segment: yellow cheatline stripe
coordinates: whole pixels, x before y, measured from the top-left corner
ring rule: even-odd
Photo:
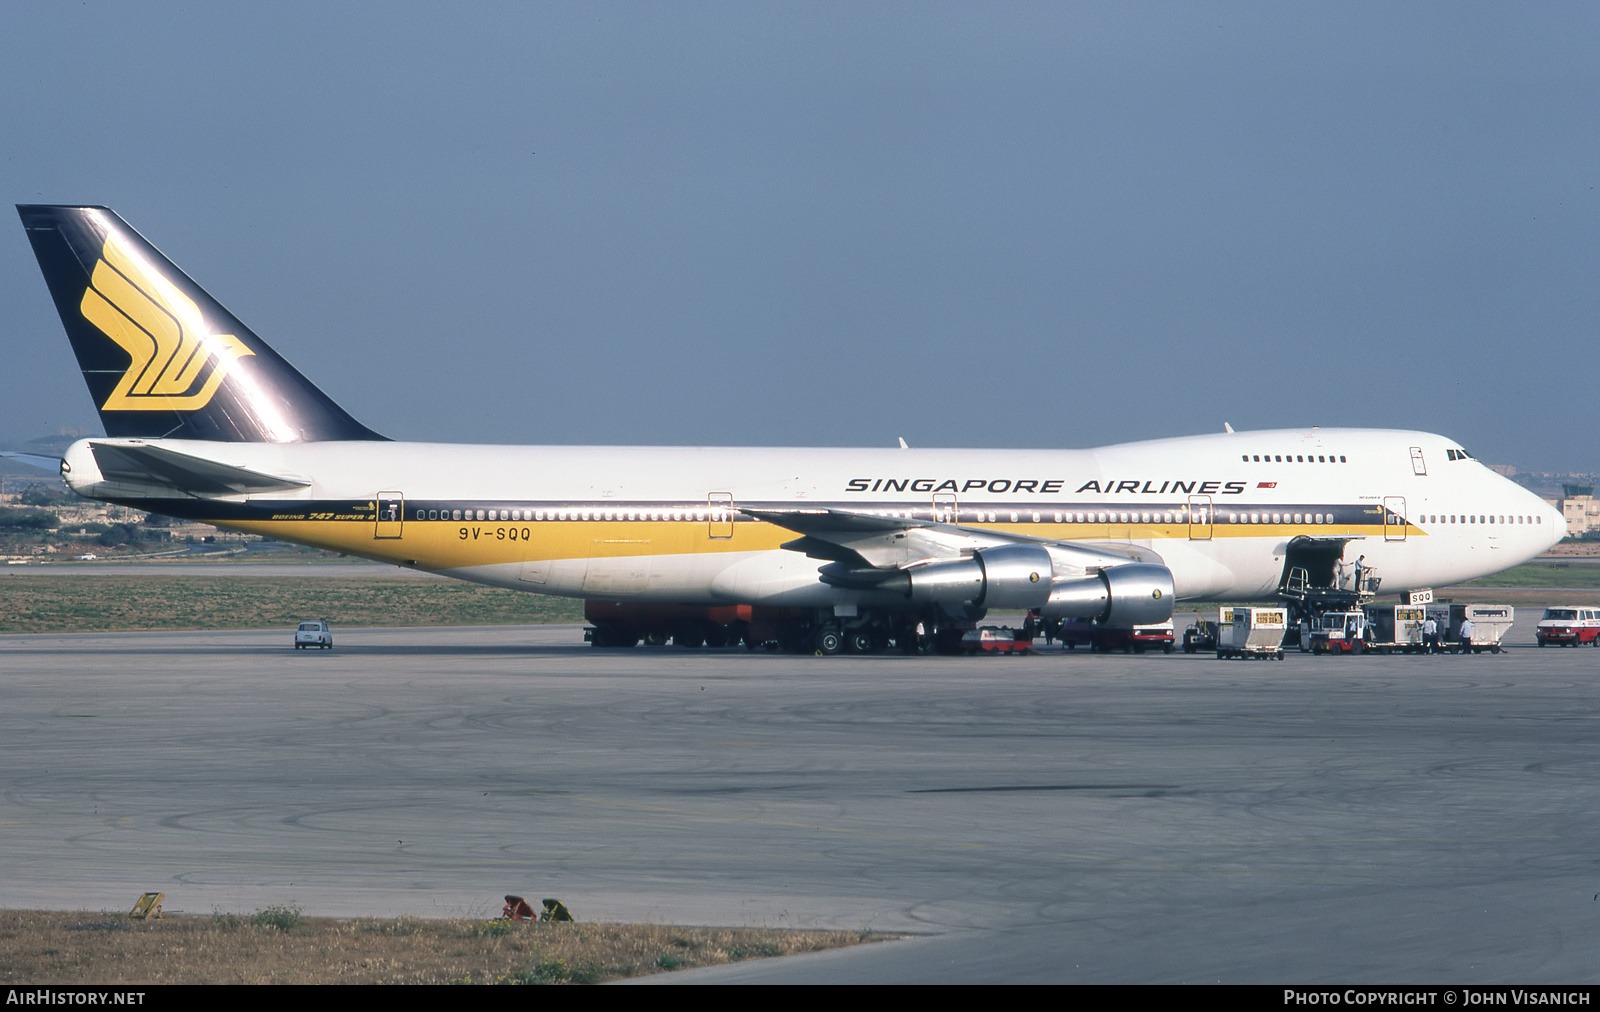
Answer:
[[[799,534],[767,523],[735,523],[732,537],[710,538],[707,521],[402,521],[400,538],[377,538],[374,519],[347,520],[205,521],[221,527],[393,562],[414,562],[422,568],[440,569],[581,558],[624,558],[714,554],[776,550]],[[1112,545],[1127,541],[1191,542],[1187,525],[1018,524],[968,525],[990,532]],[[1290,538],[1297,535],[1382,537],[1383,525],[1321,525],[1215,524],[1209,541],[1227,538]],[[1414,527],[1407,530],[1412,537],[1426,534]]]

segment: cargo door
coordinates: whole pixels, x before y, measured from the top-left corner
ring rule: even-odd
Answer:
[[[1190,496],[1188,501],[1189,523],[1189,539],[1194,540],[1211,540],[1213,519],[1211,498],[1207,496]]]
[[[404,507],[404,497],[400,491],[377,492],[376,501],[375,539],[399,539],[402,534]]]
[[[731,539],[733,535],[734,512],[733,507],[733,497],[731,493],[715,492],[708,495],[708,534],[711,539]]]
[[[1406,506],[1404,497],[1384,497],[1384,537],[1386,541],[1406,541],[1407,523],[1405,515]]]
[[[951,493],[937,493],[933,495],[932,515],[934,522],[953,524],[958,523],[958,508],[956,496]]]

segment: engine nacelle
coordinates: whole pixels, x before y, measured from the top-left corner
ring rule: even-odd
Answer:
[[[916,566],[904,571],[904,582],[899,582],[899,588],[914,600],[944,603],[970,602],[984,609],[1029,609],[1041,607],[1049,600],[1052,586],[1052,565],[1049,553],[1042,548],[1030,545],[1004,545],[977,550],[971,557]]]
[[[1163,565],[1131,563],[1102,569],[1096,576],[1054,582],[1047,601],[1039,609],[1041,615],[1048,618],[1094,618],[1105,625],[1121,628],[1167,621],[1171,618],[1175,601],[1174,585],[1171,571]]]

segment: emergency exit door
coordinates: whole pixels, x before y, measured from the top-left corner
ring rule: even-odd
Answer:
[[[1213,513],[1211,499],[1207,496],[1190,496],[1188,503],[1189,527],[1189,539],[1194,540],[1209,540],[1212,536]]]
[[[933,497],[932,510],[933,522],[954,524],[958,522],[958,509],[956,497],[953,493],[935,493]]]
[[[715,492],[708,495],[708,536],[712,539],[731,539],[733,535],[734,514],[733,507],[733,497],[731,493]]]
[[[1404,497],[1384,497],[1384,537],[1386,541],[1398,541],[1405,540],[1407,532],[1406,506]]]
[[[404,498],[401,492],[378,492],[376,499],[376,510],[375,539],[399,539],[402,534],[404,507]]]

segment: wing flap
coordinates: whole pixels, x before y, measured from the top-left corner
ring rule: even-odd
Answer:
[[[830,508],[768,509],[741,506],[742,513],[804,535],[782,547],[814,557],[852,563],[859,559],[876,569],[899,569],[925,561],[956,558],[977,549],[1009,544],[1034,544],[1047,548],[1058,567],[1058,575],[1080,574],[1101,568],[1132,563],[1164,563],[1157,552],[1137,546],[1086,544],[902,517],[889,517]],[[866,578],[857,573],[851,580]]]

